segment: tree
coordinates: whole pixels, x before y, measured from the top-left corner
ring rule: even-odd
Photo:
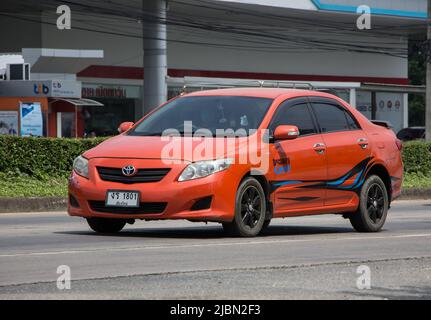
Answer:
[[[423,41],[409,41],[409,79],[411,85],[426,85],[426,49]],[[409,94],[409,126],[425,126],[425,96],[422,94]]]

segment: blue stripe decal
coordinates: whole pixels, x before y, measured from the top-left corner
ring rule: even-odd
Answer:
[[[351,174],[349,171],[349,173],[345,175],[345,176],[340,179],[336,181],[326,182],[327,185],[334,186],[342,185],[350,176]]]
[[[273,181],[270,182],[272,187],[276,189],[282,186],[302,184],[307,183],[312,183],[307,185],[299,186],[299,188],[323,188],[345,190],[351,190],[353,191],[359,189],[363,184],[365,180],[366,176],[367,169],[373,157],[368,157],[359,163],[345,175],[335,180],[325,181],[301,181],[295,180]],[[349,178],[353,178],[356,174],[356,176],[352,184],[347,185],[343,185]]]
[[[278,186],[276,187],[287,185],[291,185],[304,183],[301,181],[282,181],[284,182],[274,183],[274,186]]]
[[[359,186],[357,186],[357,185],[360,180],[361,176],[363,172],[363,170],[361,170],[358,174],[354,181],[352,185],[348,186],[341,186],[338,188],[343,189],[354,189]]]
[[[398,16],[416,18],[420,18],[427,19],[428,17],[427,12],[412,11],[398,10],[389,9],[375,8],[371,8],[371,14],[386,15]],[[352,6],[332,4],[323,4],[318,0],[312,0],[312,1],[318,9],[329,11],[335,11],[346,12],[357,13],[357,6]]]

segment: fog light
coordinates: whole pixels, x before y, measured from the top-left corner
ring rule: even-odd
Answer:
[[[69,194],[69,202],[72,207],[76,208],[80,208],[79,204],[77,200],[73,195]]]
[[[203,210],[211,208],[212,196],[208,196],[197,200],[196,201],[191,208],[191,211]]]

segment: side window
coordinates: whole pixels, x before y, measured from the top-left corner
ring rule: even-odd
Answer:
[[[271,127],[274,131],[276,127],[280,125],[293,125],[298,127],[301,136],[304,135],[308,135],[317,133],[312,117],[307,104],[305,103],[300,103],[292,106],[284,105],[282,104],[278,109]]]
[[[358,124],[354,118],[346,111],[344,111],[347,119],[348,124],[350,128],[350,130],[356,130],[360,129],[359,125]]]
[[[348,131],[351,127],[348,122],[347,113],[343,108],[332,104],[316,102],[312,103],[314,111],[323,134],[324,133],[334,132],[341,131]],[[351,119],[356,126],[357,126],[355,122]]]

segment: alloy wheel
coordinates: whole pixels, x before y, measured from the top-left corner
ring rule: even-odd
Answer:
[[[259,221],[262,214],[262,199],[258,191],[255,186],[249,185],[243,192],[241,200],[241,220],[244,225],[252,229],[256,226]]]
[[[383,215],[384,211],[384,205],[385,207],[383,191],[380,185],[376,184],[372,184],[369,188],[368,190],[367,197],[367,210],[369,218],[371,219],[372,223],[376,224],[379,223]]]

